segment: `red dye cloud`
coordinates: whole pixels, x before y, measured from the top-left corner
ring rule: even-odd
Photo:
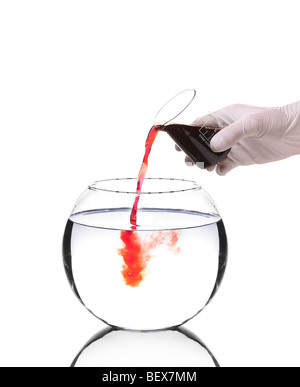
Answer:
[[[118,254],[122,256],[124,262],[122,271],[121,271],[125,284],[133,287],[137,287],[145,277],[147,265],[148,261],[152,258],[151,251],[161,245],[165,244],[174,254],[179,254],[180,248],[176,246],[179,236],[179,232],[174,230],[168,231],[154,231],[147,239],[142,241],[138,232],[133,230],[127,231],[121,231],[120,237],[123,243],[123,248],[118,249]]]

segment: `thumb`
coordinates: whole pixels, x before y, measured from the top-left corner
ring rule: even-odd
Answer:
[[[212,139],[210,144],[211,148],[214,152],[221,152],[233,147],[236,144],[242,139],[248,137],[253,137],[258,136],[260,127],[259,129],[258,121],[252,116],[248,116],[247,118],[243,118],[237,121],[232,124],[227,126],[219,131]]]

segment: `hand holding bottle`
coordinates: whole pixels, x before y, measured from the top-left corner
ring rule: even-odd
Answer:
[[[215,112],[207,116],[201,117],[194,121],[192,125],[198,126],[205,125],[213,125],[216,121],[224,128],[213,137],[210,144],[211,148],[214,152],[221,152],[231,147],[231,149],[227,156],[216,166],[216,172],[220,175],[225,175],[234,168],[242,165],[261,164],[280,160],[295,155],[300,154],[300,101],[278,108],[268,108],[237,104],[231,105]]]

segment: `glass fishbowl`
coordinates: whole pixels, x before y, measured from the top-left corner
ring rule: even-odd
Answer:
[[[65,270],[73,291],[82,304],[95,316],[110,326],[124,329],[146,331],[166,329],[182,325],[200,312],[211,300],[217,291],[224,275],[227,261],[227,239],[223,222],[212,199],[195,181],[167,178],[148,178],[144,180],[143,191],[138,193],[139,201],[136,223],[134,227],[130,221],[132,208],[137,196],[135,178],[121,178],[97,181],[89,185],[77,201],[66,224],[63,240],[63,258]]]

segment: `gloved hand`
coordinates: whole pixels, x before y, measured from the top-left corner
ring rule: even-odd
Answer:
[[[207,116],[201,117],[194,121],[192,125],[199,126],[204,125],[213,126],[217,121],[222,129],[219,133],[215,135],[211,141],[211,147],[213,151],[220,152],[232,147],[228,155],[216,166],[216,172],[220,175],[225,175],[234,168],[241,165],[261,164],[275,161],[283,159],[293,155],[300,154],[300,101],[278,108],[266,108],[237,104],[226,107]]]

